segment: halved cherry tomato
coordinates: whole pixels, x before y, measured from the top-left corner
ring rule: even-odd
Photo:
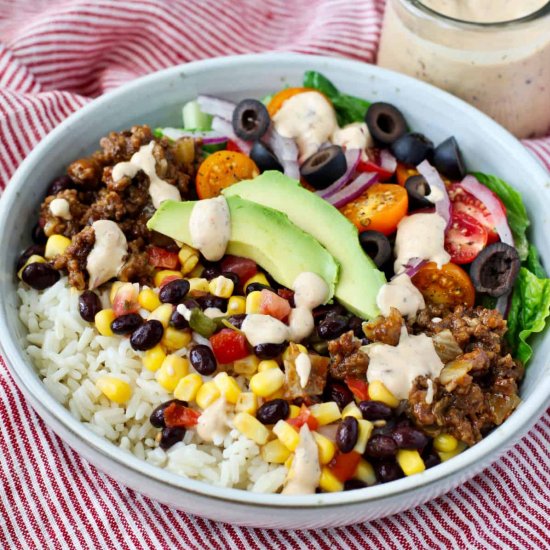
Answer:
[[[253,178],[259,174],[259,170],[254,162],[246,155],[242,153],[233,151],[224,150],[215,152],[206,158],[199,167],[196,177],[196,189],[199,199],[203,199],[215,197],[219,195],[223,189],[240,181]]]
[[[271,117],[280,109],[285,101],[296,95],[306,92],[318,91],[312,88],[302,87],[292,87],[281,90],[273,95],[267,107],[268,112]]]
[[[318,422],[306,406],[302,404],[300,411],[297,417],[287,419],[287,422],[292,426],[298,431],[299,431],[303,424],[307,424],[309,429],[312,431],[316,430],[319,426]]]
[[[132,283],[123,283],[117,291],[113,300],[113,306],[112,306],[115,316],[120,316],[125,315],[139,311],[138,295],[139,291]]]
[[[475,300],[475,290],[471,281],[467,273],[460,267],[452,263],[444,264],[440,270],[435,262],[429,262],[421,267],[412,279],[413,284],[420,290],[426,301],[435,304],[441,304],[453,308],[458,305],[465,305],[468,307],[473,307]]]
[[[408,207],[408,195],[404,188],[394,184],[375,184],[357,198],[340,209],[343,215],[356,225],[359,231],[374,230],[389,235],[395,231],[400,220],[406,215]]]
[[[249,354],[247,342],[245,335],[240,332],[227,328],[226,328],[210,337],[210,342],[217,361],[221,364],[228,364],[243,358]]]
[[[404,187],[406,182],[408,178],[415,175],[419,175],[418,171],[415,167],[403,164],[404,163],[398,163],[396,171],[396,178],[399,185]]]
[[[282,320],[286,319],[291,312],[291,308],[289,302],[274,292],[266,289],[261,289],[259,312],[260,314],[269,315],[277,319]]]
[[[354,475],[361,458],[361,455],[357,452],[352,450],[348,453],[344,453],[338,452],[328,465],[329,470],[333,473],[334,476],[342,482],[344,482],[352,478]]]
[[[368,383],[365,381],[356,378],[346,377],[345,381],[348,387],[355,397],[361,401],[368,400],[370,399],[368,393]]]
[[[234,141],[228,140],[226,146],[226,150],[229,151],[236,152],[240,152],[242,153],[241,149],[239,147]]]
[[[242,285],[258,272],[257,266],[255,262],[247,258],[229,255],[226,255],[221,262],[221,272],[228,272],[236,274],[239,278],[238,292],[242,291]]]
[[[463,212],[452,210],[451,223],[445,234],[445,249],[451,256],[451,262],[458,264],[466,264],[472,262],[487,244],[487,230],[474,218]]]
[[[155,246],[151,246],[148,250],[149,261],[154,267],[166,269],[171,269],[173,270],[179,267],[179,262],[178,253],[167,250],[167,249]]]
[[[200,416],[199,412],[173,401],[164,411],[164,420],[167,427],[181,427],[190,428],[196,425]]]
[[[488,236],[488,245],[499,240],[499,236],[495,226],[495,220],[484,204],[471,194],[466,191],[460,184],[453,184],[447,189],[455,212],[461,212],[473,218],[486,229]],[[503,211],[505,211],[504,204]]]

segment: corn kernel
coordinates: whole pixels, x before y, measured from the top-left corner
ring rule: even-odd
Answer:
[[[112,309],[103,309],[96,314],[94,320],[96,328],[102,336],[115,336],[111,328],[111,324],[114,320],[116,316]]]
[[[160,368],[157,373],[157,381],[163,388],[169,392],[173,392],[181,379],[188,374],[189,368],[188,359],[172,354],[166,356]]]
[[[155,287],[161,287],[164,280],[168,277],[174,277],[179,279],[183,278],[181,271],[169,270],[160,270],[155,273],[153,280]]]
[[[399,401],[386,387],[380,380],[375,380],[369,384],[368,389],[369,398],[373,400],[382,402],[389,406],[393,408],[397,407],[399,405]]]
[[[290,470],[291,469],[294,457],[294,455],[292,452],[284,463],[285,468],[288,470]]]
[[[141,307],[149,311],[152,311],[159,307],[161,304],[160,300],[157,294],[150,288],[147,288],[138,293],[138,302]]]
[[[233,371],[237,374],[247,375],[251,375],[257,372],[259,364],[259,359],[254,355],[250,355],[242,359],[236,360],[233,364]]]
[[[189,278],[188,281],[190,285],[190,293],[209,293],[209,281],[204,278]]]
[[[342,418],[346,417],[351,416],[359,420],[363,418],[361,411],[354,401],[352,401],[347,405],[346,405],[342,411]]]
[[[289,424],[285,420],[280,420],[273,426],[273,432],[282,443],[291,451],[295,451],[295,450],[299,443],[300,439],[299,433]]]
[[[313,405],[309,408],[311,413],[321,426],[329,424],[341,418],[341,413],[339,408],[336,402],[332,401],[330,402],[322,403]]]
[[[249,293],[246,297],[245,309],[245,313],[252,314],[259,313],[260,309],[261,295],[261,291],[254,291]]]
[[[253,416],[244,412],[240,412],[235,415],[233,421],[234,427],[244,435],[259,445],[263,445],[267,443],[269,436],[269,430]]]
[[[155,372],[160,369],[161,366],[166,357],[166,354],[161,346],[157,344],[157,345],[150,349],[144,352],[143,363],[145,368],[151,372]]]
[[[204,270],[204,267],[199,263],[188,273],[187,273],[186,277],[191,278],[200,278]]]
[[[285,392],[284,393],[284,388],[280,388],[280,389],[269,395],[264,398],[267,402],[268,401],[276,399],[280,399],[284,398]]]
[[[116,281],[112,283],[112,284],[109,291],[109,300],[111,304],[113,304],[117,293],[120,288],[125,284],[127,284],[120,281]]]
[[[184,275],[189,274],[197,265],[199,261],[199,255],[197,251],[193,248],[183,243],[182,246],[178,254],[178,256],[181,266],[181,270]]]
[[[146,320],[156,320],[160,321],[165,329],[168,327],[173,311],[173,304],[165,303],[160,306],[150,313]]]
[[[191,402],[195,400],[198,392],[203,383],[202,378],[198,373],[192,373],[183,377],[178,383],[178,384],[174,390],[174,397],[181,400]]]
[[[129,383],[112,376],[101,376],[96,382],[96,386],[107,398],[116,403],[122,404],[128,401],[132,394],[132,388]]]
[[[457,449],[458,444],[458,440],[452,435],[443,433],[438,435],[434,438],[433,445],[436,451],[447,452],[452,452]]]
[[[262,273],[257,273],[257,274],[248,279],[245,283],[243,287],[246,292],[246,290],[247,286],[252,283],[259,283],[266,286],[271,286],[265,275]]]
[[[279,439],[276,439],[271,441],[264,445],[261,449],[260,454],[263,460],[270,463],[280,464],[284,464],[290,456],[290,452],[287,447],[283,445]]]
[[[406,476],[414,475],[421,472],[425,470],[425,465],[418,451],[416,450],[399,449],[396,456],[396,460]]]
[[[54,234],[49,237],[46,243],[44,255],[46,259],[52,259],[59,255],[64,253],[67,248],[71,243],[71,239],[59,234]]]
[[[36,255],[31,255],[26,261],[23,266],[18,272],[17,275],[19,279],[22,279],[22,274],[24,270],[29,264],[34,263],[45,263],[46,261],[42,256]]]
[[[173,351],[179,350],[188,346],[192,339],[191,330],[178,330],[169,326],[165,328],[165,330],[161,342],[168,350]]]
[[[256,395],[251,392],[241,392],[238,397],[235,409],[236,412],[245,412],[252,415],[256,414],[258,406],[258,401]]]
[[[367,461],[365,459],[361,458],[355,471],[354,478],[359,480],[369,485],[374,485],[377,481],[374,469],[372,465]]]
[[[263,372],[270,369],[279,368],[279,364],[274,360],[263,360],[261,361],[260,361],[257,368],[258,372]]]
[[[316,442],[318,449],[319,461],[321,465],[325,465],[329,463],[333,458],[336,451],[336,447],[335,443],[326,437],[314,431],[312,434]]]
[[[370,421],[362,419],[358,419],[358,436],[356,444],[353,450],[360,454],[364,454],[367,444],[368,440],[370,437],[374,426]]]
[[[231,297],[234,289],[234,284],[232,280],[222,275],[221,275],[212,279],[209,284],[209,293],[217,297],[226,298]]]
[[[290,411],[289,418],[295,418],[300,414],[301,408],[295,405],[290,405]]]
[[[198,390],[195,400],[197,404],[200,408],[204,410],[220,397],[221,393],[217,386],[213,380],[211,380],[203,384]]]
[[[461,441],[458,441],[456,448],[452,451],[448,452],[437,451],[439,456],[441,461],[444,462],[456,456],[466,449],[467,445]]]
[[[242,296],[231,296],[228,301],[227,310],[227,315],[233,315],[244,314],[246,310],[246,299]]]
[[[285,381],[285,375],[279,368],[275,369],[274,368],[255,374],[250,380],[250,389],[257,395],[261,397],[266,397],[272,394],[281,388]]]
[[[319,486],[323,491],[328,492],[338,492],[343,490],[343,483],[326,467],[322,467],[321,474],[319,482]]]
[[[220,392],[225,398],[227,402],[233,404],[237,403],[241,390],[234,377],[230,376],[225,372],[220,372],[215,376],[213,380]]]

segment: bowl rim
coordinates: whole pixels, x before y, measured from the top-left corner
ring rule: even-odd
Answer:
[[[404,494],[422,488],[481,463],[513,443],[535,420],[544,408],[550,394],[550,362],[545,365],[543,379],[533,392],[504,423],[476,445],[452,459],[422,473],[392,482],[353,491],[292,496],[276,494],[264,494],[238,489],[222,487],[191,479],[155,466],[125,451],[88,429],[48,392],[16,338],[11,338],[7,311],[3,300],[0,304],[0,333],[5,362],[17,383],[33,407],[42,409],[43,415],[50,415],[84,444],[120,467],[154,480],[171,488],[227,502],[275,508],[325,508],[348,504],[370,503]],[[516,151],[516,160],[526,165],[536,181],[548,182],[550,178],[542,166],[512,135],[487,116],[463,101],[431,85],[377,66],[347,59],[291,53],[265,53],[236,55],[197,61],[172,67],[141,77],[119,87],[92,101],[72,114],[46,136],[41,141],[19,166],[0,200],[0,228],[4,225],[19,197],[23,195],[19,190],[27,175],[31,173],[44,150],[82,117],[96,111],[100,113],[103,106],[118,98],[168,78],[226,69],[236,65],[252,67],[257,64],[282,63],[290,66],[347,70],[368,75],[378,74],[398,81],[411,90],[432,95],[444,103],[450,103],[457,116],[461,112],[477,119],[491,134],[493,139]],[[22,377],[22,373],[30,370],[35,376]]]

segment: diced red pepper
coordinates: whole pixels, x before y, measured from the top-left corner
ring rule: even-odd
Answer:
[[[155,246],[151,246],[148,250],[149,261],[154,267],[166,269],[177,269],[180,263],[177,252],[173,252],[163,248]]]
[[[368,383],[365,381],[356,378],[346,377],[345,381],[348,387],[357,399],[361,401],[367,400],[369,399],[368,390]]]
[[[319,428],[319,423],[312,414],[310,410],[304,405],[302,405],[300,412],[296,417],[287,419],[289,420],[286,421],[298,431],[305,424],[307,424],[311,432]]]
[[[138,295],[138,289],[131,283],[124,283],[117,291],[113,300],[113,310],[116,317],[120,316],[135,313],[139,310]]]
[[[355,451],[352,451],[348,453],[337,452],[337,453],[328,465],[329,470],[331,471],[336,478],[343,482],[353,478],[361,457],[359,453]]]
[[[385,169],[378,165],[374,162],[370,161],[359,160],[356,169],[359,173],[360,172],[378,173],[378,181],[384,182],[388,180],[392,177],[393,173]]]
[[[196,425],[200,416],[199,412],[173,401],[164,411],[164,420],[167,427],[182,427],[189,428]]]
[[[221,272],[230,272],[236,274],[239,278],[238,292],[242,291],[242,287],[244,283],[258,272],[257,266],[255,262],[249,259],[236,256],[228,255],[224,257],[221,263]]]
[[[228,364],[243,358],[250,354],[249,353],[246,337],[240,332],[227,328],[226,328],[210,337],[210,342],[217,361],[221,364]]]
[[[290,313],[291,309],[289,302],[272,291],[263,288],[261,291],[259,310],[260,314],[269,315],[279,320],[283,320],[287,318]]]
[[[282,288],[281,288],[277,290],[277,294],[281,297],[288,301],[288,302],[292,304],[292,300],[294,299],[294,291],[288,289]]]
[[[226,146],[226,150],[236,152],[243,152],[235,142],[231,140],[228,140]]]

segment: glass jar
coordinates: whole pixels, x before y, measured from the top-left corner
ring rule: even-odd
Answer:
[[[410,75],[433,84],[458,96],[486,113],[519,138],[542,136],[550,133],[550,0],[388,0],[385,13],[378,59],[378,65]]]

